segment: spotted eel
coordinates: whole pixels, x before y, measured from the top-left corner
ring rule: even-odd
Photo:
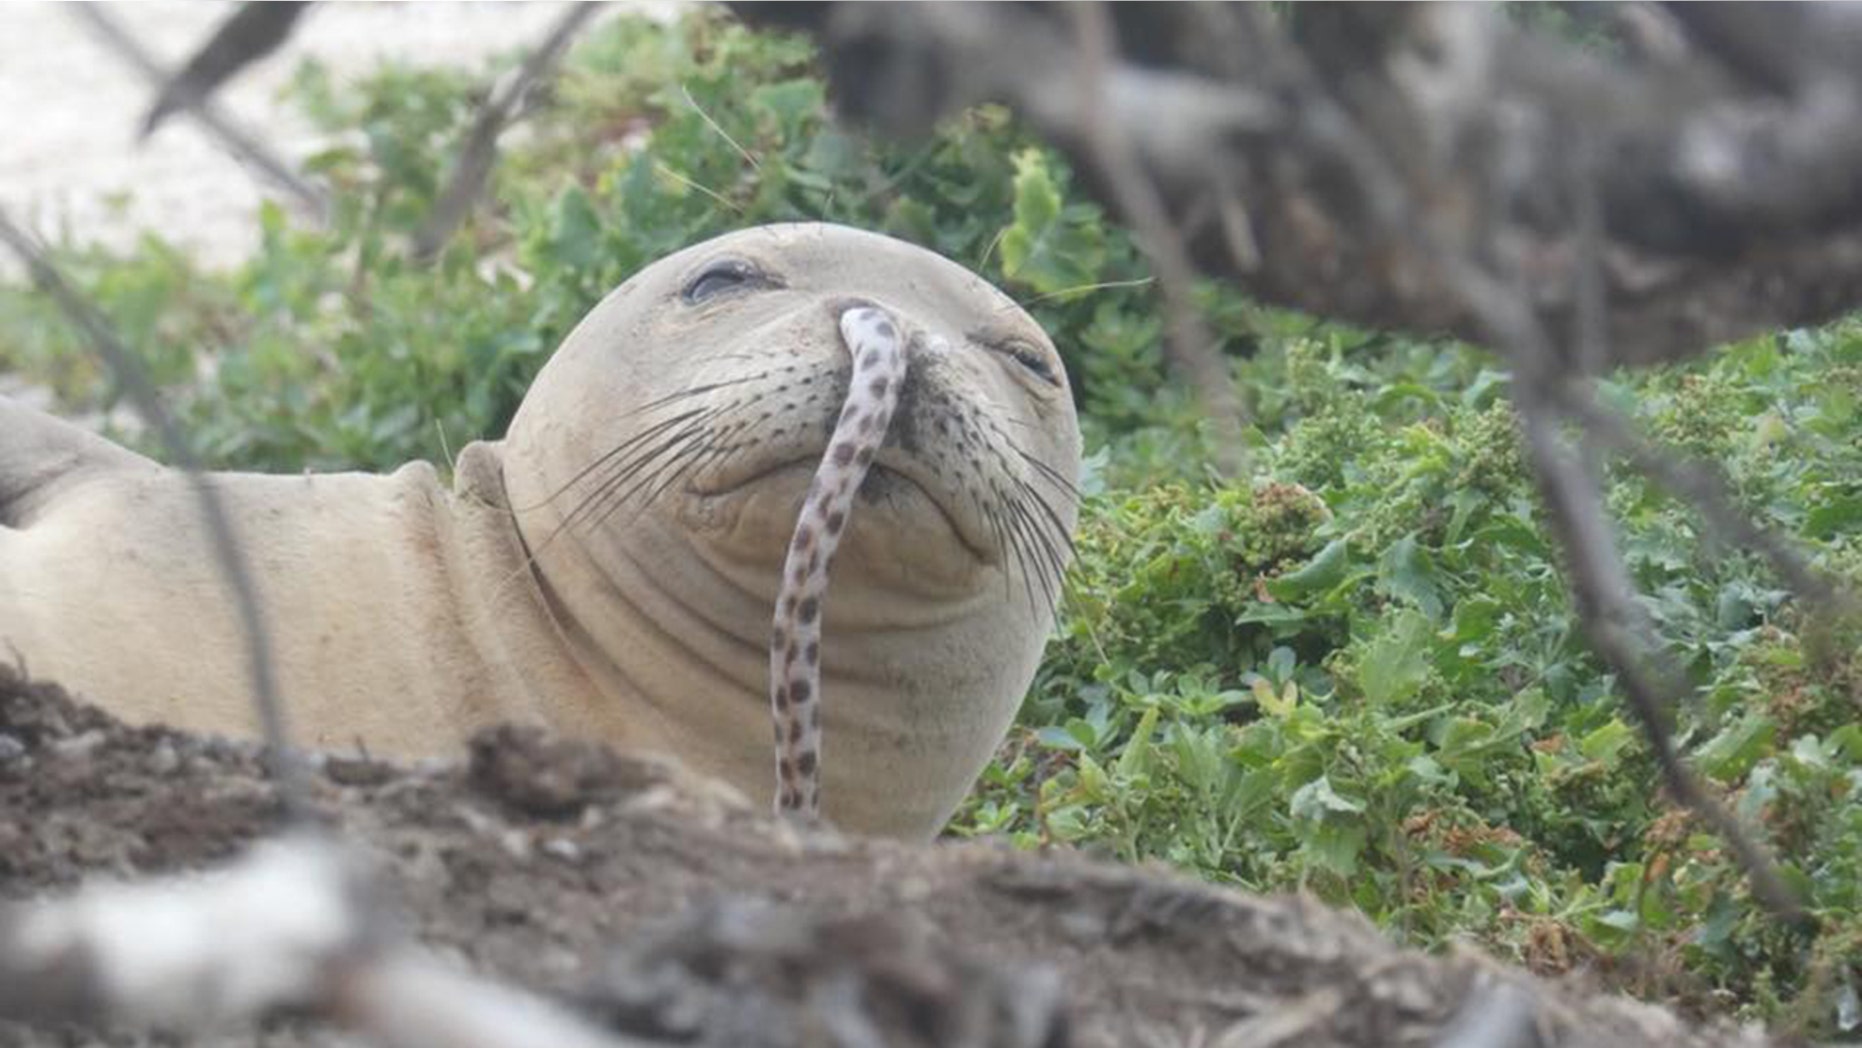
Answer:
[[[849,521],[855,497],[887,433],[908,368],[906,341],[898,326],[882,309],[861,304],[843,311],[839,323],[842,338],[854,361],[846,401],[812,481],[788,547],[776,604],[770,650],[770,683],[776,759],[775,811],[779,815],[811,821],[819,818],[821,751],[821,623],[831,562]]]

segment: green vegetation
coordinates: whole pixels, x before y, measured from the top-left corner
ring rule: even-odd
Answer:
[[[1163,379],[1158,298],[1131,240],[1071,185],[1065,166],[995,109],[972,112],[923,144],[876,145],[831,126],[808,46],[702,16],[669,28],[618,20],[583,41],[553,96],[507,153],[488,207],[432,267],[408,262],[405,243],[437,193],[470,118],[476,77],[388,70],[354,90],[304,69],[297,95],[344,143],[314,161],[343,202],[332,230],[307,232],[272,212],[253,260],[231,273],[205,273],[157,240],[122,258],[68,244],[60,255],[170,388],[204,457],[223,466],[380,468],[498,433],[548,351],[595,298],[647,261],[716,232],[758,222],[820,218],[892,232],[971,265],[1028,304],[1068,356],[1091,452],[1079,549],[1054,643],[1017,727],[954,830],[1102,847],[1255,889],[1301,888],[1360,909],[1407,940],[1428,946],[1464,936],[1546,971],[1598,964],[1635,991],[1829,1034],[1847,1031],[1862,1008],[1862,633],[1806,619],[1753,556],[1713,544],[1692,513],[1626,472],[1610,489],[1630,562],[1661,632],[1700,687],[1679,731],[1698,767],[1773,843],[1820,920],[1816,930],[1786,930],[1756,908],[1725,849],[1661,797],[1644,745],[1577,633],[1514,438],[1504,376],[1467,348],[1368,334],[1261,308],[1220,287],[1201,289],[1251,409],[1255,477],[1219,486],[1197,471],[1203,441],[1189,399]],[[1825,566],[1862,581],[1862,325],[1842,324],[1734,345],[1703,365],[1623,378],[1605,391],[1664,440],[1718,460],[1751,510],[1801,538]],[[38,295],[0,287],[0,365],[51,384],[74,406],[111,397],[76,338]]]

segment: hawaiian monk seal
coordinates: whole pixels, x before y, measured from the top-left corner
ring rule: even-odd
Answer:
[[[639,271],[585,317],[533,382],[503,441],[473,443],[461,453],[450,493],[425,462],[384,474],[213,474],[249,552],[271,623],[283,694],[301,743],[403,755],[447,754],[488,723],[528,720],[632,750],[666,752],[759,798],[770,793],[770,617],[811,477],[848,399],[853,365],[840,325],[851,309],[870,309],[897,323],[904,362],[890,419],[845,526],[822,623],[819,720],[830,747],[821,765],[827,819],[850,830],[912,836],[930,835],[948,818],[1004,733],[1040,659],[1076,515],[1080,437],[1064,370],[1046,334],[1008,297],[953,262],[891,238],[830,225],[796,224],[744,230],[684,250]],[[242,640],[184,477],[94,436],[0,398],[0,637],[38,674],[136,719],[239,734],[253,731]]]

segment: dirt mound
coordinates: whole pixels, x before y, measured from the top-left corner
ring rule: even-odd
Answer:
[[[565,999],[617,1030],[685,1045],[1225,1045],[1434,1045],[1482,1001],[1536,1001],[1537,1032],[1481,1044],[1724,1045],[1765,1043],[1754,1035],[1693,1029],[1655,1008],[1550,986],[1467,955],[1437,958],[1393,947],[1364,921],[1297,898],[1254,898],[1193,882],[1160,869],[1116,867],[1070,854],[1024,854],[984,844],[917,846],[798,833],[676,768],[522,730],[500,729],[479,738],[466,765],[408,767],[330,758],[317,765],[315,805],[378,865],[416,937],[471,968]],[[0,885],[9,899],[31,898],[100,875],[126,876],[194,868],[232,855],[282,822],[255,748],[156,728],[130,728],[45,686],[0,671]],[[65,1045],[98,1040],[85,1032],[0,1026],[0,1044]],[[301,1023],[279,1019],[261,1039],[267,1045],[346,1043]],[[225,1043],[252,1043],[250,1031],[233,1032]]]

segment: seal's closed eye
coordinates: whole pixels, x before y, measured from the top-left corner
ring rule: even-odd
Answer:
[[[680,295],[687,304],[698,304],[726,292],[751,288],[779,286],[777,282],[752,263],[737,257],[724,257],[708,263],[688,281]]]
[[[1056,386],[1060,384],[1054,364],[1045,353],[1030,343],[1020,339],[1011,338],[988,343],[990,348],[1013,359],[1022,367],[1050,385]]]

